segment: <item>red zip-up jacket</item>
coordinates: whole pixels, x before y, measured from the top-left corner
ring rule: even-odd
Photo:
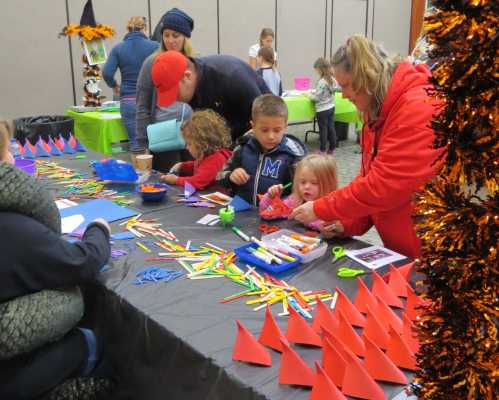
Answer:
[[[374,224],[386,247],[409,257],[418,257],[420,253],[420,243],[417,237],[411,216],[413,209],[411,201],[415,193],[435,175],[436,167],[434,163],[441,151],[431,148],[434,137],[434,131],[429,127],[433,114],[437,112],[437,102],[425,92],[431,86],[428,81],[430,73],[426,65],[420,64],[415,66],[408,62],[403,62],[396,68],[378,119],[369,126],[365,123],[362,138],[362,163],[359,175],[348,185],[314,202],[314,211],[318,218],[326,221],[339,220],[344,222],[345,236],[362,235]]]
[[[202,190],[214,183],[217,174],[223,169],[225,164],[232,154],[231,150],[225,149],[221,149],[200,160],[182,162],[180,168],[180,174],[175,185],[184,186],[186,181],[187,181],[198,190]]]

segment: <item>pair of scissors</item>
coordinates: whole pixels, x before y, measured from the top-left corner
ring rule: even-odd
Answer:
[[[368,273],[367,271],[360,269],[356,269],[345,267],[340,267],[337,271],[336,273],[338,277],[345,278],[353,278],[357,276],[363,275]]]
[[[262,233],[267,234],[275,232],[281,230],[279,229],[281,228],[276,225],[264,224],[260,224],[259,229]]]
[[[333,261],[334,262],[345,256],[345,252],[343,247],[341,246],[334,246],[332,249],[331,253],[334,258]]]

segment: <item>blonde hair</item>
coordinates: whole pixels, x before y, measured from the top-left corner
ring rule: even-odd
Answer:
[[[275,38],[275,34],[272,28],[263,28],[260,34],[259,41],[260,46],[263,46],[263,39],[269,36],[271,36],[274,40]]]
[[[224,118],[217,113],[211,110],[194,111],[191,119],[185,122],[182,128],[182,133],[185,139],[193,142],[203,158],[221,149],[230,147],[231,141],[230,131]]]
[[[343,71],[352,74],[352,89],[356,92],[364,90],[367,94],[372,96],[372,100],[368,112],[369,119],[374,120],[378,117],[385,97],[389,88],[394,70],[400,62],[400,57],[389,57],[382,48],[372,41],[360,35],[354,35],[347,40],[346,44],[341,46],[336,52],[332,58],[331,63],[334,68],[340,67]]]
[[[192,57],[196,56],[195,52],[193,48],[191,39],[187,37],[184,34],[184,39],[183,46],[181,52],[183,54],[187,57]],[[167,51],[167,50],[164,43],[163,36],[161,35],[160,47],[157,51],[157,54]]]
[[[331,65],[325,58],[321,57],[315,61],[313,67],[319,70],[321,78],[324,78],[328,84],[328,85],[332,87],[335,86],[335,81],[332,75],[331,69]]]
[[[134,16],[129,19],[126,29],[127,27],[128,32],[145,30],[146,26],[146,17]]]
[[[338,185],[336,160],[332,156],[319,154],[310,154],[304,158],[297,164],[293,182],[293,194],[300,202],[304,202],[298,192],[299,180],[301,171],[306,168],[310,170],[317,178],[319,185],[319,197],[325,196],[331,192],[336,190]]]
[[[10,144],[10,140],[12,137],[12,127],[8,120],[0,119],[0,160],[1,162],[1,157],[3,157],[8,149],[9,149]]]

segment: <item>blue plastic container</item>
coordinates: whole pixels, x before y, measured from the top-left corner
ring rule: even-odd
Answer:
[[[287,262],[285,261],[281,264],[271,263],[273,264],[268,264],[262,260],[254,256],[245,249],[250,248],[256,248],[260,247],[255,243],[249,243],[234,249],[235,254],[242,260],[248,263],[256,266],[272,273],[279,273],[290,269],[300,264],[302,260],[300,256],[294,255],[292,256],[297,259],[292,262]]]
[[[170,187],[168,185],[164,184],[147,184],[147,186],[153,186],[162,190],[154,192],[145,192],[141,191],[140,185],[137,189],[137,190],[140,194],[144,202],[159,202],[163,200],[167,192]]]
[[[97,176],[102,180],[112,181],[117,182],[137,182],[138,176],[132,165],[128,163],[122,161],[118,161],[114,159],[107,159],[99,162],[97,161],[92,162],[91,164]]]

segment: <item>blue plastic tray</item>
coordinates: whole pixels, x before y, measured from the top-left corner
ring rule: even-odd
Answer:
[[[292,262],[284,262],[281,264],[268,264],[258,258],[254,256],[245,249],[250,248],[256,248],[259,246],[254,243],[249,243],[234,249],[235,254],[239,257],[239,259],[263,269],[270,272],[275,273],[279,273],[290,269],[300,264],[302,260],[300,256],[294,255],[293,256],[297,260]]]

